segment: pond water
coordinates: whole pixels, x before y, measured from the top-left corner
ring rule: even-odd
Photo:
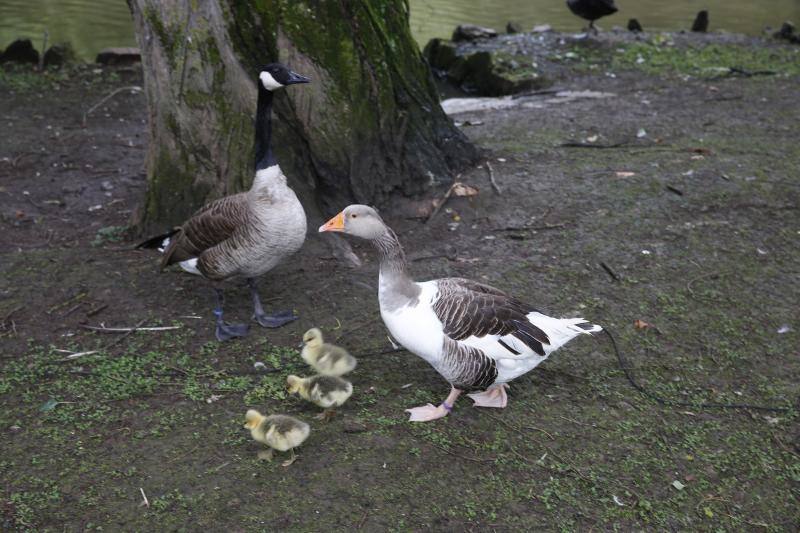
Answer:
[[[70,41],[81,59],[91,60],[100,49],[111,46],[135,46],[130,14],[125,0],[0,0],[0,47],[4,47],[17,37],[31,37],[37,49],[41,49],[42,35],[46,29],[49,34],[49,43]],[[698,10],[709,9],[711,28],[758,35],[765,26],[778,27],[785,19],[800,23],[800,0],[617,0],[620,12],[601,21],[600,27],[624,26],[629,18],[636,17],[648,30],[677,30],[689,27]],[[465,22],[489,26],[503,32],[507,21],[515,21],[527,30],[536,24],[549,24],[560,31],[579,31],[584,23],[568,11],[563,0],[409,0],[411,8],[411,28],[421,46],[433,37],[449,37],[457,24]]]

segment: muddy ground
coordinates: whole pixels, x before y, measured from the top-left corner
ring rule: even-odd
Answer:
[[[158,274],[156,255],[132,250],[126,228],[145,188],[146,109],[143,94],[123,90],[89,115],[83,128],[83,113],[114,89],[142,83],[137,72],[82,69],[47,75],[5,70],[0,77],[0,212],[1,218],[0,352],[0,530],[387,530],[508,531],[524,529],[792,530],[800,521],[800,426],[797,416],[800,375],[800,215],[798,77],[783,61],[794,52],[748,51],[769,75],[730,75],[695,64],[685,51],[670,48],[666,64],[637,61],[636,43],[586,47],[568,43],[551,58],[563,66],[554,81],[558,89],[607,93],[603,98],[559,98],[549,93],[521,99],[518,107],[456,115],[468,135],[486,150],[501,195],[492,190],[485,163],[459,178],[480,190],[475,198],[455,198],[428,224],[413,214],[430,199],[398,200],[381,211],[405,244],[417,280],[453,275],[489,282],[558,316],[581,316],[612,329],[637,378],[650,393],[694,406],[664,406],[631,388],[606,337],[577,339],[513,385],[506,410],[477,409],[463,398],[448,418],[424,425],[407,423],[403,408],[443,400],[449,387],[425,362],[405,352],[392,352],[377,311],[375,259],[368,248],[353,243],[365,266],[355,271],[337,262],[316,232],[299,255],[264,278],[261,291],[271,306],[296,308],[302,319],[279,330],[255,329],[242,341],[220,344],[213,340],[210,293],[204,281],[174,270]],[[282,385],[287,373],[307,373],[294,347],[311,325],[360,356],[353,397],[328,425],[314,420],[315,408],[287,396]],[[311,435],[291,468],[257,460],[258,446],[241,426],[249,407],[292,414],[313,423]],[[228,318],[248,321],[251,310],[247,290],[237,286],[227,293]],[[124,336],[86,331],[83,326],[178,326]],[[750,404],[789,409],[781,412],[703,408],[699,402]],[[720,43],[722,58],[745,53]],[[98,351],[69,361],[66,352]],[[255,361],[265,362],[267,373],[254,370]]]

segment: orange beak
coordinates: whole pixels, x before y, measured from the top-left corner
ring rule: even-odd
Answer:
[[[339,232],[344,231],[344,216],[342,211],[319,228],[319,232],[337,231]]]

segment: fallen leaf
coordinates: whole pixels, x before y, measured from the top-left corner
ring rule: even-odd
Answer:
[[[39,410],[42,412],[47,412],[52,410],[60,403],[54,399],[51,398],[46,402],[40,406]]]
[[[712,150],[709,149],[704,147],[693,147],[688,149],[688,151],[693,153],[705,155],[711,155],[713,154]]]
[[[645,329],[651,327],[651,325],[643,320],[637,319],[634,321],[634,327],[637,329]]]
[[[597,141],[598,137],[598,135],[593,135],[591,136],[586,138],[586,141],[590,143],[593,143]]]
[[[774,425],[778,424],[780,420],[780,418],[774,417],[765,416],[764,418],[769,424]]]
[[[679,490],[679,491],[684,489],[685,487],[685,485],[678,480],[674,480],[671,485],[676,489]]]
[[[784,334],[790,331],[791,331],[791,327],[789,325],[783,324],[785,325],[780,326],[777,331],[778,334]]]
[[[20,210],[16,210],[15,213],[15,217],[18,219],[22,219],[26,216],[24,211]]]
[[[694,481],[695,480],[695,476],[691,474],[688,474],[684,476],[684,480],[688,482]]]
[[[714,517],[714,513],[712,511],[709,507],[704,507],[704,513],[708,518],[712,518]]]
[[[460,182],[456,182],[452,188],[452,195],[462,197],[474,196],[478,194],[478,189],[474,187],[464,184]]]
[[[636,137],[639,138],[643,138],[647,136],[647,133],[645,129],[644,128],[640,128],[637,132]]]
[[[635,172],[623,171],[617,171],[616,173],[616,177],[618,177],[622,178],[635,176],[636,174]]]
[[[626,505],[615,495],[612,496],[614,497],[612,497],[615,504],[621,507]]]

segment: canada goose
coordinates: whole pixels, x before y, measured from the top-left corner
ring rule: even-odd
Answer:
[[[244,427],[250,430],[254,440],[265,444],[271,448],[259,453],[259,458],[269,461],[273,455],[273,449],[284,452],[288,450],[291,454],[290,458],[282,463],[283,466],[289,466],[297,459],[293,449],[305,441],[311,432],[308,424],[290,416],[280,414],[264,416],[256,410],[250,409],[246,414]]]
[[[610,15],[618,11],[618,9],[614,4],[614,0],[567,0],[567,6],[573,14],[589,21],[589,29],[597,33],[597,29],[594,26],[594,21],[605,16]]]
[[[353,388],[351,383],[339,377],[317,375],[307,378],[290,375],[287,378],[287,388],[290,394],[298,394],[304,399],[324,409],[324,411],[315,417],[329,422],[335,413],[334,408],[341,406],[352,394]]]
[[[477,406],[502,408],[507,405],[506,384],[536,367],[554,351],[579,334],[597,333],[603,329],[580,318],[558,319],[542,314],[532,307],[492,287],[463,278],[447,278],[417,283],[409,277],[404,252],[395,234],[383,221],[374,209],[364,205],[351,205],[319,228],[320,232],[337,231],[369,240],[380,254],[379,299],[381,315],[392,337],[407,349],[430,363],[451,385],[451,393],[440,406],[427,405],[408,409],[411,421],[427,421],[447,416],[462,391],[483,391],[469,395]]]
[[[223,321],[223,292],[217,283],[237,278],[245,278],[251,290],[254,308],[253,318],[263,327],[279,327],[297,318],[290,310],[267,315],[262,307],[255,280],[302,246],[306,233],[306,215],[293,190],[288,185],[271,148],[271,111],[274,91],[289,85],[310,82],[308,78],[293,72],[281,64],[274,63],[263,67],[258,78],[258,96],[255,126],[255,178],[249,191],[227,196],[206,204],[179,228],[141,243],[137,248],[157,248],[163,251],[161,269],[177,262],[186,271],[203,276],[213,282],[215,294],[216,338],[221,341],[246,335],[250,326],[246,324],[229,324]]]
[[[356,359],[343,348],[329,343],[325,343],[323,339],[322,332],[317,328],[313,328],[305,332],[303,339],[304,345],[301,354],[303,360],[316,370],[319,374],[333,376],[341,376],[351,371],[355,368],[357,363]]]

